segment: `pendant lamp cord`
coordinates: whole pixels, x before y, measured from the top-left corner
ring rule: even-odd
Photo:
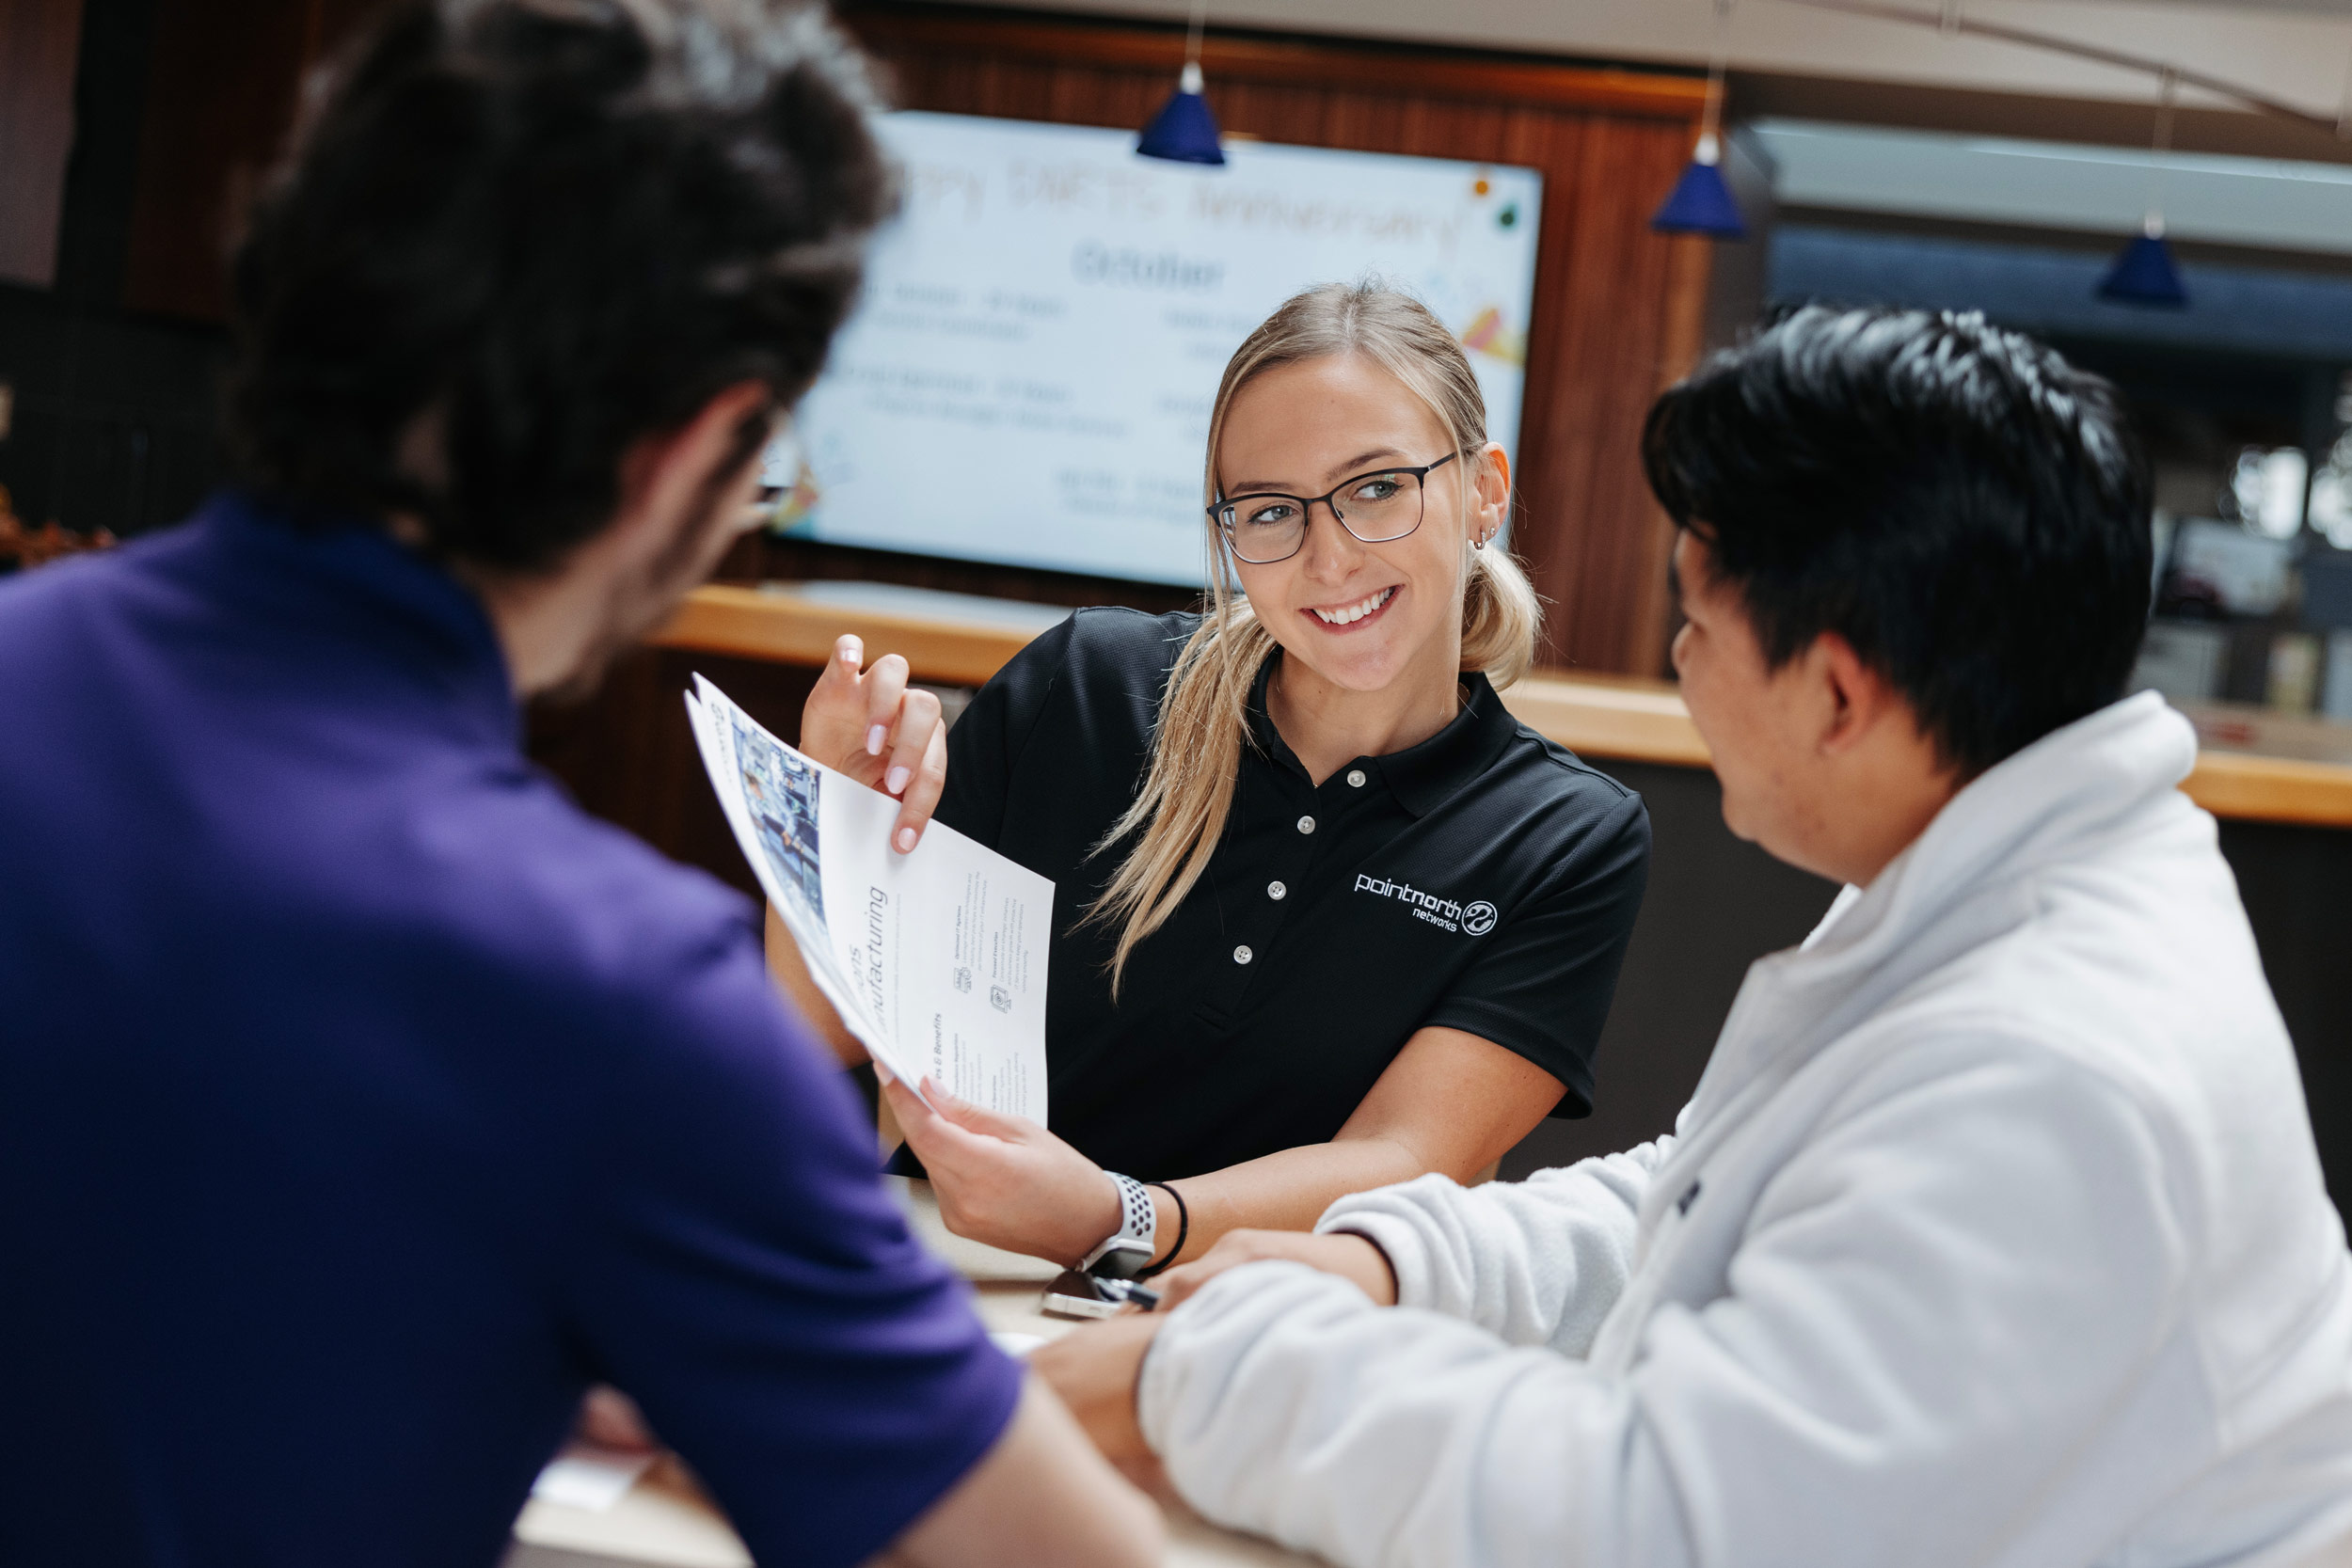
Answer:
[[[1186,45],[1186,65],[1198,68],[1205,28],[1207,0],[1195,0],[1191,8]]]
[[[2162,200],[2166,159],[2171,148],[2177,77],[2175,70],[2168,65],[2161,71],[2158,106],[2153,127],[2146,214],[2143,222],[2144,232],[2151,238],[2161,238],[2165,231]]]
[[[1728,30],[1733,0],[1715,0],[1715,27],[1697,161],[1708,164],[1717,163],[1720,147],[1721,112],[1728,61]]]
[[[2340,95],[2339,107],[2336,123],[2336,135],[2340,140],[2352,140],[2352,55],[2348,55],[2344,82]]]

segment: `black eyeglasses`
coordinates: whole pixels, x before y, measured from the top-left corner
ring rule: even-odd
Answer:
[[[1240,562],[1254,564],[1277,563],[1294,556],[1304,546],[1311,506],[1321,502],[1354,538],[1368,545],[1390,542],[1412,534],[1422,522],[1425,476],[1467,452],[1457,450],[1426,466],[1380,468],[1353,476],[1321,496],[1310,499],[1277,493],[1255,493],[1222,499],[1205,509]]]

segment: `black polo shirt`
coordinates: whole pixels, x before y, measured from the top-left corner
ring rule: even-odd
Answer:
[[[947,782],[937,817],[1056,882],[1046,1032],[1051,1126],[1094,1161],[1145,1180],[1190,1176],[1334,1135],[1416,1029],[1460,1028],[1524,1055],[1566,1085],[1557,1115],[1588,1114],[1592,1058],[1645,885],[1650,834],[1640,798],[1515,721],[1482,675],[1465,675],[1466,706],[1441,733],[1402,752],[1355,760],[1316,787],[1264,714],[1265,669],[1257,681],[1232,815],[1206,874],[1168,921],[1133,951],[1116,1005],[1107,974],[1117,929],[1082,922],[1129,846],[1090,853],[1140,788],[1160,701],[1175,658],[1200,617],[1085,610],[1034,641],[980,691],[950,733]]]

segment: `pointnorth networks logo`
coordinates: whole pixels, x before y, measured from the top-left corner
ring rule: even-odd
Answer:
[[[1479,937],[1493,929],[1499,916],[1495,905],[1483,899],[1464,905],[1414,887],[1366,874],[1358,874],[1353,890],[1394,899],[1408,905],[1415,917],[1447,929]]]

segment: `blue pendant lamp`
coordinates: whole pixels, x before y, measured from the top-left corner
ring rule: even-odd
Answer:
[[[1747,231],[1743,217],[1719,169],[1720,143],[1716,135],[1703,135],[1691,161],[1667,198],[1652,217],[1651,228],[1658,232],[1700,234],[1725,239],[1741,239]]]
[[[2163,71],[2159,112],[2153,144],[2150,198],[2142,234],[2131,240],[2111,265],[2096,290],[2097,297],[2115,303],[2147,309],[2185,309],[2190,301],[2166,237],[2160,199],[2163,158],[2169,150],[2175,85],[2174,71],[2169,67]]]
[[[2133,239],[2118,256],[2097,288],[2097,296],[2111,302],[2152,309],[2183,309],[2190,302],[2164,233],[2161,214],[2151,212],[2143,234]]]
[[[1701,134],[1693,156],[1662,205],[1654,213],[1650,227],[1657,232],[1698,234],[1723,239],[1743,239],[1748,231],[1741,213],[1721,173],[1720,115],[1727,55],[1727,29],[1731,0],[1716,0],[1716,31]]]
[[[1217,124],[1203,96],[1203,78],[1199,60],[1207,0],[1195,0],[1188,35],[1186,55],[1178,88],[1143,130],[1136,149],[1139,155],[1162,160],[1207,166],[1223,166],[1226,161],[1221,148]]]

